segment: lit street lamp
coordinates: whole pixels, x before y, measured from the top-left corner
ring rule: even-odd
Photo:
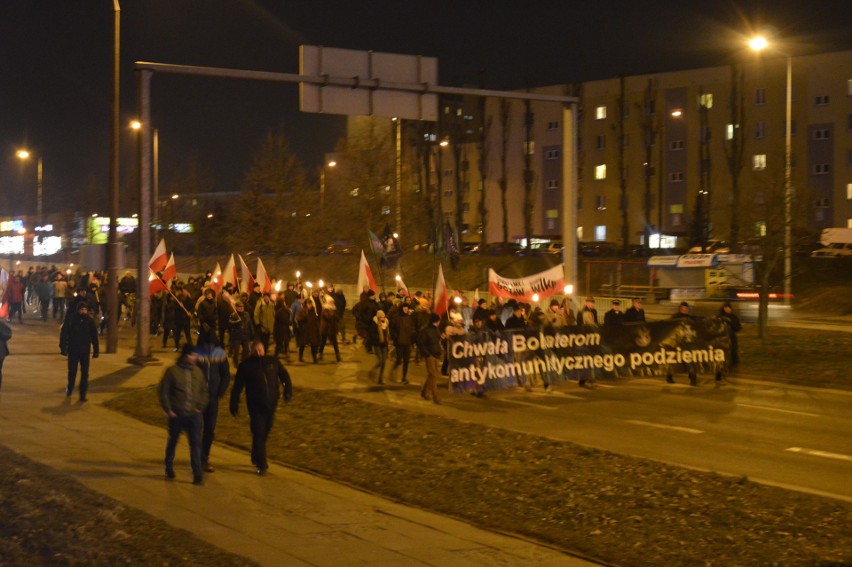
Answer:
[[[786,58],[786,101],[785,124],[785,160],[784,179],[785,203],[784,220],[785,224],[784,243],[784,304],[789,306],[791,297],[792,269],[792,182],[791,178],[792,144],[791,136],[792,118],[792,55],[782,53]],[[759,52],[770,45],[764,36],[756,36],[749,41],[749,45],[753,50]]]
[[[37,216],[39,224],[43,224],[43,164],[42,159],[40,156],[37,160]],[[25,160],[29,158],[31,154],[26,150],[19,150],[15,155],[20,159]]]

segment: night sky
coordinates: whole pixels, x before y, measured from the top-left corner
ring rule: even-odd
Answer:
[[[185,0],[121,0],[122,184],[130,187],[134,174],[134,136],[125,125],[137,114],[133,61],[146,61],[297,73],[299,44],[437,56],[441,84],[518,88],[723,64],[736,55],[747,32],[773,26],[787,51],[797,54],[852,49],[852,0],[774,1],[600,1],[542,0],[523,2],[472,0],[393,1]],[[73,210],[92,183],[107,195],[110,133],[113,3],[109,0],[5,0],[0,9],[0,213],[1,217],[35,204],[36,167],[13,156],[23,146],[44,158],[45,211]],[[313,169],[342,133],[342,118],[299,113],[297,85],[155,74],[153,85],[153,121],[160,134],[161,190],[165,190],[193,158],[214,180],[216,190],[237,190],[254,152],[267,131],[283,129],[294,151]]]

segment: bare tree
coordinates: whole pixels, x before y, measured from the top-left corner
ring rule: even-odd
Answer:
[[[729,241],[732,246],[736,246],[741,237],[741,211],[741,193],[740,176],[744,163],[744,142],[743,137],[745,125],[744,104],[744,75],[742,67],[733,62],[730,66],[731,80],[731,91],[729,104],[730,116],[730,131],[726,134],[724,147],[726,163],[731,179],[731,199]]]
[[[650,78],[644,91],[642,104],[636,104],[637,115],[642,136],[643,153],[644,209],[644,241],[646,249],[650,247],[650,237],[652,229],[651,214],[652,204],[651,181],[654,174],[653,159],[653,151],[660,128],[658,116],[656,112],[657,86],[656,79]],[[658,171],[661,176],[662,171]],[[661,230],[662,226],[657,228]]]
[[[482,121],[479,130],[478,150],[479,156],[479,160],[478,164],[480,183],[480,190],[478,210],[480,222],[481,240],[481,248],[484,248],[487,242],[487,234],[488,212],[486,205],[486,183],[488,174],[489,156],[489,147],[488,143],[493,120],[493,116],[486,115],[486,97],[479,97],[478,104],[479,116]]]
[[[533,147],[533,134],[534,116],[531,101],[525,99],[524,104],[524,136],[523,159],[524,166],[523,175],[524,199],[523,211],[524,219],[524,231],[528,250],[531,246],[532,230],[532,217],[535,197],[534,190],[534,185],[535,177],[532,165]]]
[[[501,128],[500,151],[500,177],[498,181],[501,194],[502,224],[502,242],[508,242],[509,227],[507,198],[508,186],[508,176],[509,172],[508,167],[508,146],[510,137],[511,117],[511,102],[507,99],[501,98],[499,102],[499,116]]]

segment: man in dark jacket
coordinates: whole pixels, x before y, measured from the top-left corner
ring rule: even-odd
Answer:
[[[410,307],[408,303],[403,303],[398,311],[390,321],[390,325],[391,335],[395,346],[396,358],[394,365],[391,371],[392,373],[402,364],[402,384],[408,384],[407,376],[411,352],[411,346],[416,343],[417,333],[415,322],[410,313]]]
[[[678,311],[672,315],[672,319],[684,318],[683,319],[695,320],[695,317],[689,313],[689,306],[688,302],[684,301],[679,304]],[[689,365],[688,375],[691,386],[696,386],[698,385],[696,372],[692,365]],[[668,369],[666,377],[666,382],[671,384],[675,383],[673,378],[673,374],[671,368]]]
[[[165,454],[165,475],[167,479],[175,479],[174,460],[176,446],[181,432],[186,431],[189,442],[191,467],[193,474],[193,484],[198,485],[202,484],[203,477],[201,459],[202,413],[208,402],[209,395],[205,378],[200,368],[196,366],[197,356],[191,345],[185,344],[182,348],[180,357],[175,365],[167,369],[159,384],[158,391],[160,404],[167,416],[169,434]]]
[[[218,311],[215,299],[215,291],[211,288],[207,288],[204,293],[204,299],[198,303],[196,311],[196,316],[198,320],[200,337],[197,342],[202,343],[213,344],[217,335]]]
[[[642,302],[640,298],[632,298],[632,306],[626,310],[624,322],[646,322],[645,311],[642,305]]]
[[[427,372],[427,378],[421,390],[421,397],[428,400],[431,395],[432,401],[436,404],[440,404],[437,383],[442,355],[441,342],[441,336],[438,327],[440,323],[440,317],[434,313],[430,315],[428,324],[422,331],[418,338],[418,347],[420,352],[424,359]]]
[[[89,356],[91,351],[92,358],[99,358],[99,344],[97,327],[88,314],[88,306],[86,302],[78,302],[75,313],[69,315],[61,327],[59,345],[61,354],[68,357],[68,368],[66,397],[71,397],[75,384],[78,364],[80,368],[79,402],[86,402],[89,371]]]
[[[230,369],[227,356],[223,348],[217,345],[214,339],[208,337],[207,342],[200,342],[196,349],[196,365],[201,369],[205,376],[209,395],[209,402],[203,413],[203,426],[201,442],[201,461],[204,472],[213,473],[214,469],[208,462],[218,416],[219,400],[224,397],[230,384]]]
[[[625,315],[620,309],[621,304],[619,300],[616,299],[611,301],[611,309],[606,312],[604,316],[604,326],[619,326],[624,324],[625,320]]]
[[[283,386],[285,402],[289,402],[292,396],[292,384],[289,374],[276,357],[266,356],[262,343],[256,342],[251,345],[251,356],[239,365],[230,398],[230,412],[235,418],[238,414],[239,402],[242,391],[245,387],[252,437],[251,461],[257,468],[257,473],[260,477],[266,474],[268,467],[266,455],[266,442],[272,427],[280,393],[279,382]]]

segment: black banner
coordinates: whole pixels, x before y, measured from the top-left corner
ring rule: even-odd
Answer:
[[[551,385],[562,381],[610,377],[647,376],[674,373],[715,373],[726,368],[730,347],[727,324],[721,318],[677,318],[648,323],[633,323],[607,327],[579,326],[556,328],[533,328],[495,332],[486,328],[476,329],[464,336],[459,336],[448,342],[449,376],[453,392],[506,389],[526,385],[535,375]]]

